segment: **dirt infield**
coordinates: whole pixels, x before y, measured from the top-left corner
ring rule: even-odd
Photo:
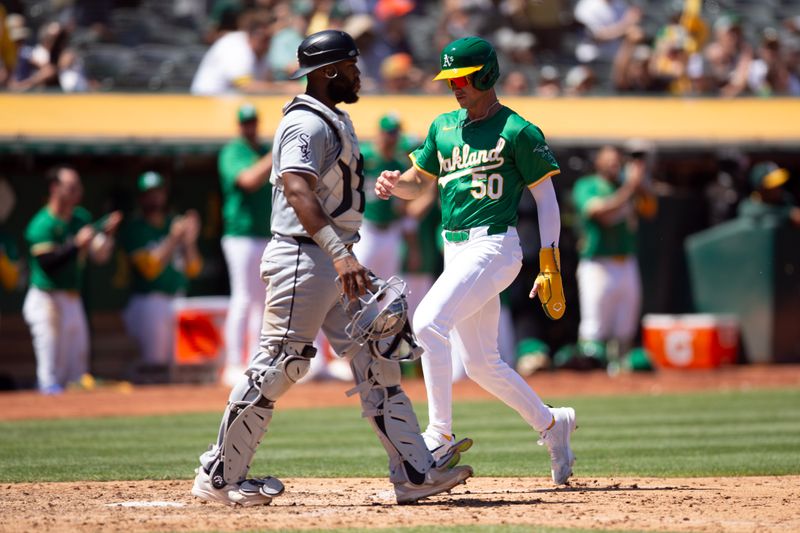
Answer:
[[[288,491],[266,508],[233,509],[200,501],[189,496],[190,481],[142,481],[0,484],[0,532],[55,531],[73,532],[108,531],[216,531],[300,529],[426,525],[492,525],[517,524],[594,529],[696,531],[800,531],[800,476],[775,477],[666,479],[650,478],[576,478],[570,487],[555,490],[546,478],[474,478],[448,495],[437,496],[413,506],[395,506],[391,485],[384,479],[284,479]],[[229,392],[225,387],[184,385],[162,387],[99,386],[93,391],[73,391],[56,398],[25,392],[0,394],[0,420],[159,414],[220,411]],[[658,393],[800,386],[800,366],[765,367],[731,367],[713,372],[668,372],[611,378],[600,372],[583,374],[565,372],[537,375],[529,381],[543,397],[633,393]],[[339,381],[298,385],[280,400],[283,408],[358,404],[357,400],[343,395],[350,385]],[[476,400],[490,397],[471,382],[457,383],[454,393],[456,400]],[[414,401],[425,401],[424,385],[420,380],[410,380],[405,386]]]
[[[412,506],[395,506],[391,486],[383,479],[286,479],[287,492],[267,507],[234,509],[197,500],[188,495],[189,481],[24,484],[4,485],[1,506],[5,519],[0,531],[23,532],[43,530],[56,532],[123,531],[130,532],[171,531],[224,531],[408,526],[415,525],[519,524],[590,529],[751,532],[800,530],[800,513],[795,502],[800,501],[800,476],[787,477],[667,479],[637,478],[601,479],[577,479],[570,488],[553,489],[544,478],[475,478],[449,495],[436,496]]]

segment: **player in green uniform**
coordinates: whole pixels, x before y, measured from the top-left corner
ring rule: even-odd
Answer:
[[[122,219],[120,212],[114,212],[92,225],[90,212],[79,206],[83,190],[79,174],[73,169],[61,166],[48,171],[49,198],[47,205],[37,212],[26,228],[25,237],[29,252],[30,284],[23,306],[23,315],[30,328],[37,362],[37,376],[39,391],[45,394],[59,394],[68,383],[79,382],[88,371],[89,337],[86,316],[79,296],[87,257],[98,263],[108,261],[113,247],[113,237]]]
[[[139,210],[122,229],[120,237],[121,243],[130,259],[133,273],[132,293],[123,315],[128,333],[137,340],[142,358],[141,378],[165,378],[171,364],[174,342],[174,323],[173,302],[175,295],[185,291],[189,279],[198,276],[202,267],[202,261],[196,245],[201,223],[197,212],[191,209],[181,216],[170,216],[167,207],[167,193],[163,177],[158,173],[150,171],[141,175],[137,182]]]
[[[382,279],[387,279],[398,274],[400,270],[400,255],[402,240],[402,225],[403,203],[400,199],[380,200],[374,195],[374,186],[379,175],[385,170],[399,170],[404,168],[406,155],[400,152],[401,124],[399,118],[394,114],[387,114],[380,118],[378,136],[375,142],[363,142],[360,147],[364,159],[365,195],[365,204],[363,224],[359,232],[361,240],[354,245],[354,252],[361,263]]]
[[[575,428],[575,414],[572,408],[548,408],[524,380],[501,359],[498,348],[499,293],[513,282],[521,268],[522,253],[516,229],[518,204],[525,188],[531,191],[537,204],[541,238],[540,273],[534,282],[530,297],[539,296],[545,313],[552,319],[560,318],[565,310],[558,249],[560,215],[551,177],[559,174],[559,167],[540,129],[500,103],[493,88],[500,74],[496,54],[490,43],[474,36],[448,43],[441,55],[441,71],[435,79],[446,79],[461,109],[437,116],[423,145],[411,155],[413,166],[405,172],[384,172],[378,180],[375,193],[383,199],[393,195],[410,200],[421,195],[431,180],[437,180],[441,200],[445,259],[445,269],[423,300],[414,317],[414,330],[425,351],[422,360],[429,403],[429,425],[423,436],[434,454],[471,445],[470,439],[456,440],[452,432],[451,349],[458,352],[469,377],[513,408],[542,436],[540,442],[548,446],[554,483],[564,484],[572,473],[573,456],[569,440]]]
[[[272,187],[269,183],[269,177],[272,167],[272,157],[269,144],[261,141],[258,134],[259,120],[257,111],[252,104],[242,104],[237,113],[240,135],[225,145],[219,155],[218,164],[222,194],[223,235],[221,244],[228,270],[231,296],[225,325],[226,363],[222,379],[228,386],[236,383],[245,369],[250,354],[258,344],[263,310],[264,286],[259,273],[260,259],[270,236],[270,224]]]
[[[577,273],[580,300],[581,320],[579,327],[579,339],[582,354],[604,366],[608,355],[615,364],[630,349],[638,328],[641,297],[640,277],[636,255],[636,232],[638,215],[650,216],[656,212],[655,197],[649,193],[645,178],[646,166],[644,157],[634,158],[623,166],[622,154],[616,147],[604,146],[598,152],[595,159],[596,173],[580,178],[573,188],[572,198],[579,216],[581,232],[579,248],[580,258]]]

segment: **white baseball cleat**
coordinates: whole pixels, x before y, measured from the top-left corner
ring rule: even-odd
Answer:
[[[435,431],[426,430],[422,435],[424,441],[427,448],[431,453],[437,466],[444,466],[446,463],[451,468],[457,464],[460,458],[457,454],[465,452],[471,448],[473,444],[473,439],[467,438],[456,440],[455,435],[447,436]]]
[[[576,416],[573,408],[563,407],[561,408],[549,408],[555,422],[552,427],[540,433],[539,445],[546,445],[551,459],[551,471],[553,482],[557,485],[565,484],[572,473],[572,467],[575,461],[575,457],[570,446],[571,433],[576,429]]]
[[[213,485],[210,477],[201,466],[196,470],[197,474],[191,492],[195,496],[204,500],[218,502],[232,507],[239,506],[245,507],[270,504],[273,498],[281,495],[285,489],[281,481],[276,478],[270,477],[258,479],[249,479],[237,484],[229,484],[218,490]]]
[[[394,484],[394,488],[398,504],[409,504],[414,503],[423,498],[438,494],[449,490],[460,484],[465,483],[467,479],[473,475],[473,469],[469,466],[464,465],[451,468],[446,466],[438,467],[433,467],[426,473],[423,483],[419,484],[415,484],[410,481]],[[459,455],[456,451],[455,455]]]

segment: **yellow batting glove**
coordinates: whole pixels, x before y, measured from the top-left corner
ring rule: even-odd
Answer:
[[[539,255],[540,263],[540,272],[535,281],[535,285],[537,289],[536,293],[541,301],[543,310],[546,316],[552,320],[559,320],[564,314],[566,305],[560,268],[560,253],[557,247],[553,246],[549,248],[542,248]]]

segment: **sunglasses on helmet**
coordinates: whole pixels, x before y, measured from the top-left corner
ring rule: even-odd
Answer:
[[[462,89],[471,83],[471,76],[464,76],[460,77],[447,79],[448,86],[452,90],[458,89]]]

